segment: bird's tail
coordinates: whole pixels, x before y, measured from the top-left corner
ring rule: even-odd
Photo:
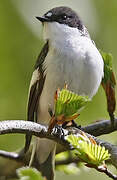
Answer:
[[[56,147],[55,142],[52,141],[52,140],[36,138],[34,141],[34,143],[31,157],[30,162],[30,166],[33,165],[37,167],[35,168],[39,168],[38,169],[47,180],[54,180],[54,171],[55,161],[54,163],[55,159],[55,153]]]
[[[36,141],[37,143],[36,138],[35,136],[33,143],[33,146],[31,156],[29,163],[29,167],[31,167],[33,163],[36,151]]]

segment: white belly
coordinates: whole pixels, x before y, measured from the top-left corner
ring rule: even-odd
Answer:
[[[43,90],[40,99],[38,122],[42,123],[43,124],[48,124],[48,123],[50,119],[48,112],[48,108],[50,105],[53,109],[54,95],[55,91],[59,88],[63,88],[65,83],[67,83],[69,89],[74,92],[80,95],[86,95],[90,97],[91,98],[95,95],[100,85],[103,75],[103,62],[102,58],[97,49],[92,43],[90,39],[86,38],[86,40],[79,43],[76,50],[73,46],[73,49],[70,49],[69,54],[67,48],[63,50],[59,51],[60,50],[57,51],[52,49],[46,58],[45,62],[46,70],[46,78]]]

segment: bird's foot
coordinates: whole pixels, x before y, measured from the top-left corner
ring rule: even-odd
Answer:
[[[61,138],[59,139],[64,139],[65,135],[66,135],[65,131],[61,125],[56,124],[53,129],[51,133],[55,135],[55,136]]]

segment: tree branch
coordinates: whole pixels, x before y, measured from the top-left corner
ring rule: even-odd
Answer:
[[[36,136],[42,138],[46,138],[56,141],[61,144],[65,146],[70,149],[70,146],[68,142],[63,139],[62,140],[59,136],[60,132],[56,132],[57,128],[53,128],[53,132],[52,130],[51,135],[48,131],[48,126],[40,125],[40,124],[29,121],[19,120],[9,120],[5,121],[0,121],[0,135],[7,134],[19,133],[24,134],[28,134]],[[68,135],[68,131],[64,129],[62,130],[64,134],[64,135]]]
[[[98,122],[94,123],[82,128],[82,130],[86,132],[95,136],[99,136],[104,134],[108,134],[113,132],[117,130],[117,118],[115,118],[114,121],[114,125],[113,127],[110,120],[102,120]]]
[[[55,141],[60,144],[63,145],[66,150],[71,150],[72,148],[70,144],[64,139],[65,136],[71,133],[74,134],[80,133],[80,129],[71,127],[67,129],[62,129],[63,136],[60,137],[60,131],[57,131],[57,128],[54,128],[51,134],[48,131],[48,127],[33,122],[20,120],[8,120],[6,121],[1,121],[0,124],[0,135],[5,134],[19,133],[24,134],[28,134],[26,133],[42,138],[48,138]],[[111,125],[110,120],[105,120],[98,122],[95,123],[82,128],[83,131],[90,133],[88,136],[92,136],[90,134],[97,136],[100,135],[110,133],[116,130],[117,130],[117,119],[115,119],[115,125],[113,128]],[[109,150],[109,152],[111,155],[111,164],[113,164],[117,169],[117,146],[111,144],[102,140],[98,139],[95,137],[94,137],[97,143]],[[0,152],[0,156],[10,159],[15,160],[20,162],[24,162],[25,165],[26,163],[26,159],[22,159],[22,157],[20,157],[18,153],[11,152],[7,152],[2,150]],[[77,159],[69,159],[68,162],[62,162],[65,163],[76,162],[78,161],[78,157]],[[57,163],[56,161],[56,164],[60,164],[59,162]]]
[[[24,134],[29,133],[35,136],[42,138],[48,138],[57,142],[64,146],[68,151],[69,149],[70,151],[71,147],[68,142],[66,142],[64,138],[60,138],[59,134],[61,133],[56,132],[56,128],[54,128],[51,134],[49,133],[48,132],[48,127],[33,122],[20,120],[8,120],[6,121],[1,121],[0,124],[0,133],[1,135],[4,134],[19,133]],[[106,120],[98,122],[94,124],[92,124],[86,127],[83,127],[82,130],[96,136],[101,135],[108,132],[108,133],[111,132],[115,131],[117,128],[117,119],[115,119],[115,127],[111,127],[111,125],[110,120]],[[103,141],[96,138],[94,139],[100,144],[104,146],[108,149],[111,154],[113,154],[114,162],[116,161],[114,164],[117,168],[117,156],[115,159],[115,157],[117,154],[117,148],[116,146],[104,141]],[[79,133],[79,129],[70,127],[67,131],[67,129],[62,129],[62,132],[65,134],[63,135],[67,135],[70,133],[76,134]],[[0,155],[6,157],[8,157],[12,159],[18,159],[19,157],[18,155],[10,153],[10,154],[5,151],[0,151]],[[101,130],[101,134],[100,132]]]
[[[20,133],[24,134],[29,133],[33,135],[38,136],[42,138],[53,138],[48,132],[47,127],[41,125],[33,122],[21,120],[8,120],[4,121],[0,121],[0,134],[18,133]],[[117,130],[117,118],[115,118],[114,122],[114,126],[111,126],[111,121],[109,120],[103,120],[92,124],[85,127],[82,127],[82,130],[90,134],[95,136],[99,136],[104,134],[108,134]]]

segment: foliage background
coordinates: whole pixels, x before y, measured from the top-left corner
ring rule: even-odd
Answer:
[[[46,11],[53,7],[64,5],[69,6],[78,12],[88,29],[90,33],[92,38],[96,43],[97,47],[107,52],[111,52],[114,58],[113,65],[115,73],[117,68],[117,49],[116,51],[117,45],[117,1],[113,0],[73,0],[59,0],[61,1],[53,0],[1,0],[0,3],[0,120],[13,119],[26,119],[26,110],[29,84],[34,64],[43,44],[42,37],[42,31],[41,24],[36,20],[35,16],[39,15],[43,15]],[[78,124],[84,125],[88,124],[97,120],[109,118],[106,109],[106,101],[103,89],[101,87],[98,93],[93,99],[93,100],[81,113]],[[0,136],[0,149],[4,149],[9,151],[13,151],[23,146],[24,140],[24,135],[10,135]],[[108,179],[103,175],[98,173],[94,170],[88,171],[89,170],[83,167],[78,177],[76,176],[67,175],[57,172],[57,176],[56,179],[82,179],[89,179],[93,178],[103,180]],[[117,143],[116,138],[117,132],[101,137],[113,143]]]

